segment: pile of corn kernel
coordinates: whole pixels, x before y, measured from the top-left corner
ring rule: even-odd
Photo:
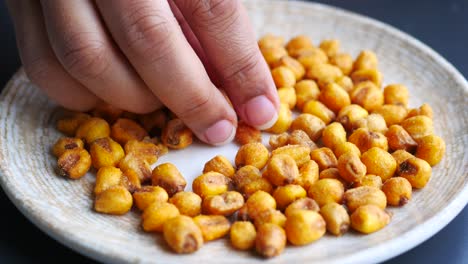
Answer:
[[[135,115],[104,104],[89,113],[73,113],[58,121],[57,128],[69,137],[59,138],[52,150],[58,161],[58,173],[73,180],[84,176],[92,166],[97,170],[94,192],[94,210],[100,213],[120,215],[127,213],[134,206],[141,211],[141,224],[144,231],[162,233],[166,242],[176,253],[192,253],[205,243],[228,235],[233,248],[240,250],[254,250],[264,257],[278,256],[288,243],[295,245],[305,245],[320,239],[327,232],[339,237],[351,229],[366,234],[375,232],[385,227],[391,221],[391,214],[384,209],[388,206],[404,206],[411,198],[413,189],[424,188],[431,176],[431,167],[439,163],[445,153],[445,142],[433,133],[433,113],[430,105],[424,104],[418,108],[408,108],[409,90],[402,84],[389,84],[382,89],[382,74],[379,70],[377,56],[371,51],[362,51],[354,61],[350,54],[340,52],[338,40],[324,40],[317,48],[307,36],[296,36],[285,45],[283,38],[266,34],[258,43],[276,84],[281,103],[278,121],[267,131],[273,134],[269,140],[269,147],[263,145],[261,132],[240,121],[235,140],[241,145],[235,157],[234,166],[225,156],[215,156],[205,164],[203,173],[192,182],[192,191],[184,191],[187,183],[177,168],[171,163],[158,164],[152,171],[151,166],[170,149],[187,148],[192,142],[192,132],[173,114],[166,109],[143,115]],[[301,113],[293,118],[293,108]]]

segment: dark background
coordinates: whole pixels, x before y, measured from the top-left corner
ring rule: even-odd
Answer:
[[[434,49],[449,61],[467,78],[468,72],[468,0],[453,0],[449,1],[435,0],[333,0],[331,1],[317,1],[349,10],[378,19],[414,36]],[[2,191],[0,191],[0,255],[0,263],[42,263],[55,262],[78,263],[93,263],[95,262],[70,250],[66,247],[56,242],[38,229],[22,215],[8,199]],[[446,227],[430,239],[413,249],[387,262],[389,263],[468,263],[468,210],[467,207]],[[0,90],[5,84],[20,65],[15,43],[13,30],[3,1],[0,1],[0,31],[2,40],[0,44]]]

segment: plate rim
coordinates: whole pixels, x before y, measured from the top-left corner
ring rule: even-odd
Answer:
[[[468,203],[468,185],[455,195],[446,207],[422,223],[422,224],[398,237],[389,240],[379,245],[368,248],[358,253],[353,254],[353,258],[342,259],[338,261],[341,263],[365,263],[385,261],[403,253],[417,246],[437,233],[442,229],[459,214]],[[44,220],[41,216],[28,209],[22,201],[22,197],[14,192],[14,186],[9,186],[3,178],[13,174],[9,170],[4,158],[0,158],[0,186],[9,199],[22,214],[42,231],[51,237],[55,240],[78,253],[99,261],[109,263],[125,263],[131,260],[122,255],[114,254],[107,254],[98,248],[94,248],[81,242],[79,238],[65,228],[61,228],[51,227],[49,222]],[[420,50],[423,54],[428,56],[448,72],[458,82],[465,93],[468,93],[468,83],[464,76],[446,59],[430,47],[414,37],[388,24],[373,18],[338,7],[326,4],[311,2],[274,0],[273,2],[285,4],[291,4],[299,6],[305,6],[337,12],[338,14],[367,25],[373,26],[408,43]],[[4,98],[13,81],[25,75],[22,66],[11,78],[6,84],[0,95],[0,109],[4,108]],[[254,0],[257,2],[271,3],[271,0]]]

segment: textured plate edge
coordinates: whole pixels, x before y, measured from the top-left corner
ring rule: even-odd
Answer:
[[[413,230],[406,233],[401,237],[395,238],[378,246],[371,247],[356,254],[352,258],[336,260],[340,263],[369,263],[385,261],[409,250],[420,244],[437,233],[455,218],[468,203],[468,189],[466,185],[464,189],[454,196],[449,205],[419,226]],[[3,177],[9,176],[7,167],[4,159],[0,159],[0,185],[7,196],[23,215],[45,233],[57,241],[71,249],[79,253],[101,262],[115,263],[140,262],[138,258],[132,260],[124,257],[126,255],[110,255],[89,246],[85,246],[73,232],[70,232],[66,229],[59,229],[51,228],[47,221],[31,212],[21,203],[21,198],[14,194],[12,188],[6,188]],[[421,50],[421,52],[440,64],[463,88],[464,92],[468,94],[468,82],[460,72],[447,60],[431,48],[416,38],[390,25],[372,18],[334,6],[317,3],[312,3],[300,1],[290,1],[272,0],[275,2],[296,4],[294,5],[314,6],[319,9],[325,9],[335,11],[341,15],[349,17],[361,23],[376,27],[381,30],[398,38]],[[25,74],[21,67],[4,86],[9,87],[13,81]],[[3,108],[3,100],[7,90],[5,88],[0,95],[0,108]],[[270,0],[257,0],[260,2],[273,2]],[[435,222],[439,224],[437,228],[433,228]],[[1,149],[2,143],[0,140],[0,154],[2,154]]]

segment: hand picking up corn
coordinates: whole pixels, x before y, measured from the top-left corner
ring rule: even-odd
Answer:
[[[145,115],[135,115],[104,105],[89,113],[74,113],[58,121],[57,128],[67,136],[59,139],[53,147],[53,153],[57,158],[58,173],[73,180],[84,176],[92,166],[97,170],[94,194],[94,210],[100,213],[120,215],[127,213],[134,206],[141,211],[142,229],[147,232],[161,233],[172,251],[182,254],[191,253],[210,241],[229,236],[232,247],[237,250],[255,250],[259,255],[269,258],[281,254],[288,244],[299,246],[317,242],[327,232],[337,237],[345,235],[350,229],[365,234],[376,232],[390,223],[392,215],[384,209],[388,206],[401,207],[411,201],[413,189],[425,188],[431,178],[432,168],[441,161],[445,151],[445,141],[434,133],[432,108],[426,104],[414,109],[408,107],[409,90],[402,84],[391,84],[382,88],[383,76],[378,67],[378,58],[374,52],[364,49],[354,61],[351,55],[340,51],[339,40],[325,40],[316,47],[308,36],[300,35],[285,43],[282,37],[266,34],[258,43],[278,90],[281,106],[277,121],[267,132],[273,133],[269,139],[269,146],[262,145],[262,133],[240,121],[235,139],[240,146],[232,164],[229,158],[219,155],[206,162],[203,171],[192,183],[188,183],[176,167],[170,163],[159,164],[152,170],[151,166],[170,149],[184,149],[192,143],[192,132],[176,117],[164,109]],[[193,191],[185,191],[187,184],[191,185]]]

